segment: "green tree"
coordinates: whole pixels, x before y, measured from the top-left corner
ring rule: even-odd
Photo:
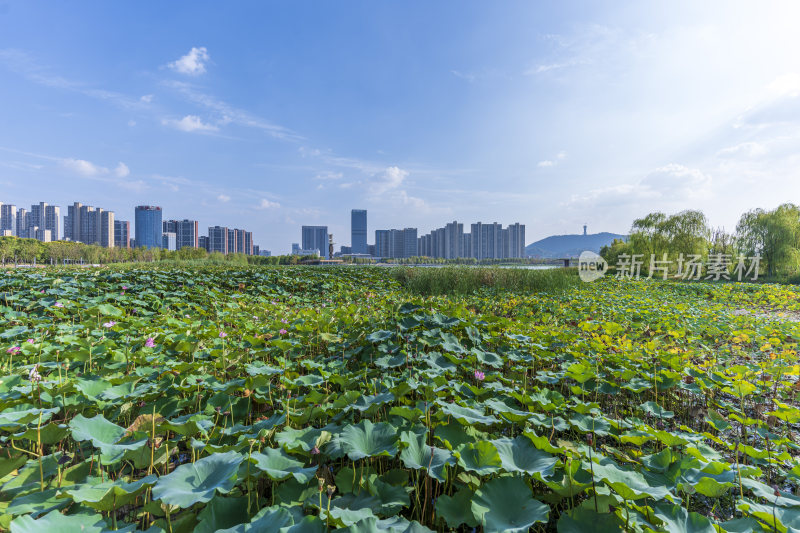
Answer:
[[[738,243],[741,250],[748,255],[760,255],[767,268],[768,276],[797,274],[800,263],[800,207],[790,203],[785,203],[770,211],[759,209],[752,210],[741,216],[736,229]]]

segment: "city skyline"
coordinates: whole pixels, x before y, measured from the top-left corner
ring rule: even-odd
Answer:
[[[64,240],[95,244],[105,247],[159,247],[169,250],[179,250],[184,247],[202,248],[212,252],[258,255],[261,250],[270,251],[254,243],[253,232],[241,229],[216,226],[208,226],[208,235],[199,235],[199,221],[191,219],[164,219],[162,207],[153,205],[136,205],[132,231],[130,221],[115,219],[115,212],[77,202],[69,206],[63,217],[63,233],[59,233],[61,226],[60,207],[43,202],[31,205],[30,211],[7,202],[0,201],[0,237],[8,230],[13,235],[45,241]],[[367,209],[351,209],[350,245],[334,241],[334,253],[364,255],[393,258],[422,255],[447,258],[465,257],[486,258],[504,258],[525,257],[525,225],[517,222],[504,229],[498,222],[487,224],[479,222],[471,224],[471,233],[463,230],[464,225],[455,221],[418,238],[416,227],[374,230],[375,243],[368,244]],[[322,257],[327,255],[330,234],[327,226],[313,225],[301,225],[301,244],[291,242],[291,254],[319,253]],[[488,239],[496,247],[488,252],[484,242]],[[355,241],[363,247],[363,251],[352,249]],[[46,224],[40,231],[39,225],[44,213]],[[491,234],[486,234],[486,226],[491,228]],[[474,243],[482,248],[473,250]],[[583,232],[585,236],[587,227],[584,223]]]
[[[201,226],[253,227],[255,241],[278,253],[287,253],[291,235],[301,224],[326,225],[341,243],[350,231],[345,205],[369,207],[372,227],[399,228],[413,223],[423,233],[450,219],[519,221],[527,226],[530,242],[552,234],[574,233],[588,219],[596,229],[626,234],[631,220],[656,210],[702,209],[713,226],[733,230],[740,214],[753,207],[771,208],[800,193],[800,180],[796,180],[800,71],[793,56],[800,39],[793,23],[800,14],[798,3],[773,2],[768,9],[748,2],[679,2],[656,5],[605,1],[570,4],[447,2],[415,3],[315,4],[312,10],[293,4],[243,2],[225,10],[214,4],[54,4],[43,10],[36,3],[8,2],[0,12],[0,98],[6,103],[0,135],[0,189],[18,205],[32,205],[44,189],[54,205],[67,206],[77,197],[114,211],[121,220],[133,220],[133,206],[156,203],[177,219],[196,218]],[[99,31],[74,32],[87,24]]]

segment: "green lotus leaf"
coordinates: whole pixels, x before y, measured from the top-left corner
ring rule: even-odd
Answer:
[[[53,415],[60,410],[57,408],[48,409],[30,408],[22,405],[13,407],[3,410],[0,414],[0,429],[5,430],[13,430],[32,422],[38,423],[40,416],[42,423],[47,423]]]
[[[689,512],[683,507],[665,502],[661,502],[654,505],[654,515],[663,522],[665,529],[671,533],[715,533],[717,530],[708,518],[695,512]]]
[[[383,456],[394,457],[398,452],[396,444],[397,436],[395,427],[385,422],[373,424],[370,420],[366,419],[358,424],[345,427],[339,435],[339,439],[343,450],[351,460],[355,461],[366,457]]]
[[[581,506],[565,512],[560,517],[557,524],[557,529],[558,533],[584,533],[590,531],[598,533],[615,533],[623,531],[624,524],[620,522],[617,516],[612,513],[599,513],[591,509]]]
[[[265,448],[260,452],[253,452],[250,459],[258,469],[266,473],[270,479],[281,481],[293,476],[299,483],[306,483],[314,477],[317,467],[311,467],[305,468],[304,463],[293,458],[280,449]]]
[[[13,498],[4,512],[11,516],[15,516],[25,514],[30,514],[34,519],[42,514],[66,507],[69,502],[66,500],[58,498],[58,488],[53,488],[42,491],[36,490],[22,496],[17,496]]]
[[[247,497],[224,497],[218,494],[213,497],[203,508],[197,516],[199,522],[192,533],[213,533],[221,529],[234,527],[241,524],[243,519],[247,518]]]
[[[444,467],[447,465],[453,466],[456,462],[450,451],[443,449],[430,446],[426,444],[426,434],[420,435],[404,430],[401,434],[400,441],[406,445],[400,453],[400,458],[406,467],[416,469],[423,469],[427,471],[429,476],[443,483],[445,482],[444,473]]]
[[[654,402],[650,401],[640,404],[640,408],[644,410],[647,413],[658,418],[669,419],[674,417],[674,413],[665,409]]]
[[[480,475],[486,475],[498,472],[502,466],[502,461],[497,449],[492,442],[486,441],[480,441],[476,443],[469,443],[461,446],[457,449],[458,461],[459,466],[468,471],[476,472]]]
[[[54,444],[60,442],[69,431],[68,425],[64,424],[49,423],[39,427],[29,427],[24,431],[13,435],[13,439],[24,439],[45,444]]]
[[[101,515],[80,513],[72,515],[65,515],[57,511],[52,511],[36,520],[29,515],[17,517],[10,524],[10,533],[40,533],[44,532],[53,533],[103,533],[109,530],[106,525],[105,521]]]
[[[280,432],[275,435],[275,440],[288,452],[295,452],[299,451],[306,452],[310,452],[315,446],[320,447],[320,443],[326,443],[330,438],[330,433],[313,427],[309,427],[297,430],[289,428],[285,428]]]
[[[476,527],[479,523],[472,514],[471,503],[474,493],[467,488],[463,488],[451,496],[444,494],[438,497],[435,505],[436,513],[444,518],[448,526],[452,528],[458,528],[461,524],[465,524],[470,527]]]
[[[232,451],[224,453],[217,453],[200,459],[195,462],[181,465],[168,475],[160,477],[152,490],[153,498],[162,501],[167,504],[185,508],[195,504],[208,502],[217,491],[221,493],[228,493],[234,486],[239,466],[243,459],[241,455]]]
[[[295,522],[293,525],[281,527],[278,531],[278,533],[326,533],[328,529],[324,522],[316,516],[305,516],[300,520]]]
[[[86,482],[65,490],[64,493],[70,496],[76,503],[83,503],[96,510],[103,511],[109,511],[127,504],[134,499],[147,488],[152,486],[157,481],[157,476],[151,475],[129,483],[122,481],[103,481],[95,477],[87,478]]]
[[[483,410],[475,409],[461,406],[457,404],[452,404],[446,403],[442,405],[441,412],[442,414],[452,416],[462,424],[477,424],[490,425],[498,423],[498,419],[493,416],[484,414]]]
[[[510,473],[520,472],[532,475],[537,474],[545,478],[550,477],[553,473],[557,459],[551,455],[536,448],[530,439],[524,436],[518,436],[513,440],[506,438],[496,439],[492,441],[500,457],[503,469]]]
[[[107,420],[100,414],[90,418],[86,418],[79,414],[72,419],[69,424],[74,439],[79,442],[89,440],[95,448],[101,449],[101,464],[112,464],[121,459],[126,452],[137,450],[146,444],[147,438],[121,444],[118,442],[127,435],[127,430]]]
[[[666,498],[672,501],[673,497],[665,487],[661,486],[651,486],[641,474],[632,470],[625,470],[614,464],[611,460],[606,459],[601,463],[594,463],[592,467],[595,479],[604,481],[611,488],[624,499],[629,500],[638,500],[644,498],[651,497],[657,500]]]
[[[216,533],[235,533],[277,531],[283,530],[282,528],[293,525],[294,521],[292,515],[288,509],[277,506],[261,509],[248,523],[240,524],[230,528],[217,530]]]
[[[433,531],[426,527],[415,521],[411,522],[402,517],[394,517],[381,520],[376,517],[369,517],[358,522],[341,531],[344,533],[371,533],[376,532],[399,533],[433,533]]]
[[[471,504],[472,513],[483,526],[486,533],[500,532],[515,533],[526,533],[532,525],[538,522],[547,522],[549,514],[549,506],[532,498],[530,488],[522,479],[515,477],[501,477],[493,480],[483,485],[476,491]]]

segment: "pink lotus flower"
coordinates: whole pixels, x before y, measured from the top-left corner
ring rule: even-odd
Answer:
[[[227,337],[227,333],[223,332],[220,332],[219,335],[220,338],[224,338]]]
[[[280,329],[279,332],[281,335],[284,335],[288,333],[289,332],[285,329]]]
[[[39,291],[41,292],[39,293],[43,293],[46,291],[43,289]]]
[[[122,289],[124,291],[128,289],[128,288],[127,286],[123,286]]]
[[[108,328],[110,328],[116,325],[116,322],[114,321],[110,321],[103,324],[103,327]]]
[[[155,346],[154,341],[155,340],[151,337],[147,338],[145,346],[146,347],[151,348]]]
[[[285,324],[288,324],[288,321],[285,319],[281,319],[281,322]]]
[[[483,381],[485,379],[485,375],[484,372],[477,370],[474,373],[475,378],[479,381]]]
[[[35,342],[35,340],[31,338],[28,338],[26,342],[30,344],[34,344]]]
[[[57,302],[53,305],[58,308],[62,308],[65,306],[62,303],[58,302]]]
[[[313,455],[316,455],[320,453],[320,451],[318,447],[316,446],[315,445],[311,451],[312,456]]]
[[[19,353],[21,350],[22,349],[18,346],[13,346],[7,350],[7,354],[8,353],[13,355]]]

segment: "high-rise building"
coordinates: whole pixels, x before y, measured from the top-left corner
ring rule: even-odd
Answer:
[[[418,256],[418,241],[416,228],[403,228],[405,229],[376,230],[375,235],[375,255],[379,257],[388,258],[404,258]]]
[[[495,259],[524,257],[525,226],[517,222],[504,229],[500,223],[486,224],[479,222],[471,224],[471,233],[463,233],[463,224],[454,221],[441,228],[433,230],[427,235],[417,238],[419,255],[430,257],[447,258],[472,257],[478,259]]]
[[[168,220],[163,222],[162,229],[164,233],[176,233],[176,246],[179,251],[182,247],[199,248],[199,238],[198,221],[185,219],[180,221],[176,220]]]
[[[242,251],[239,253],[244,253],[246,255],[254,255],[254,248],[252,236],[252,232],[250,232],[243,230],[237,230],[241,232],[238,237],[239,241],[237,244]]]
[[[130,222],[122,220],[114,220],[114,243],[115,247],[130,249]]]
[[[237,253],[238,235],[238,231],[235,229],[229,229],[227,232],[227,252],[225,253],[232,254]]]
[[[253,245],[252,247],[253,251],[252,255],[257,256],[261,255],[260,254],[260,247],[257,245]]]
[[[32,204],[28,216],[28,223],[27,227],[28,231],[28,238],[36,238],[36,229],[40,228],[44,228],[44,224],[46,219],[45,210],[48,204],[42,201],[40,204]]]
[[[506,258],[520,258],[525,257],[525,226],[518,223],[510,225],[504,230],[503,246]]]
[[[367,254],[367,211],[360,209],[353,209],[351,212],[351,253],[356,254]]]
[[[502,229],[502,225],[497,223],[487,224],[478,222],[471,225],[472,245],[472,257],[479,259],[486,259],[503,258],[503,247],[502,240],[503,234]]]
[[[81,212],[82,204],[79,202],[74,202],[72,206],[67,206],[67,213],[64,218],[64,239],[70,241],[81,241]]]
[[[298,255],[300,249],[300,244],[298,243],[292,243],[291,245],[292,255]]]
[[[86,205],[76,202],[68,208],[67,214],[64,218],[65,230],[65,238],[69,240],[106,247],[115,247],[115,235],[114,212]]]
[[[164,232],[162,235],[162,244],[161,248],[170,251],[176,251],[177,234],[173,232]]]
[[[213,226],[215,227],[209,227],[208,234],[208,250],[210,253],[217,252],[224,254],[228,253],[228,227]]]
[[[33,229],[33,238],[43,242],[52,242],[52,230],[36,227],[32,227],[28,230]]]
[[[102,211],[100,215],[100,235],[99,244],[104,247],[111,248],[115,246],[115,213],[112,211]]]
[[[17,209],[16,230],[16,235],[20,238],[30,238],[28,234],[28,229],[30,216],[26,209],[22,208]]]
[[[155,206],[147,206],[143,205],[135,207],[135,240],[138,247],[159,248],[163,245],[162,212],[161,207]]]
[[[328,245],[329,239],[327,226],[307,226],[303,225],[302,230],[301,241],[303,250],[318,250],[319,254],[324,257],[328,255]]]
[[[36,238],[36,230],[50,230],[50,240],[59,240],[60,234],[60,208],[57,206],[51,206],[45,202],[41,202],[38,204],[33,204],[27,220],[26,232],[30,238]],[[39,235],[46,235],[42,233]]]
[[[12,235],[16,234],[16,225],[17,209],[14,204],[5,204],[0,201],[0,231],[11,231]]]
[[[209,237],[207,236],[199,236],[198,239],[198,247],[207,251],[209,251]]]

